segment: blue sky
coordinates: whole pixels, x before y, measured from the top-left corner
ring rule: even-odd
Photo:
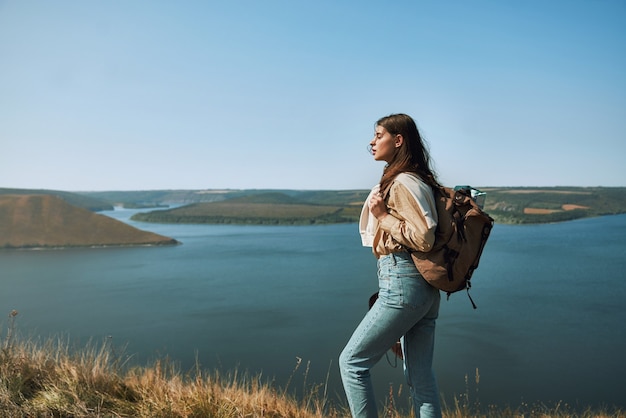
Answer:
[[[0,187],[42,188],[74,191],[225,188],[366,189],[378,181],[384,164],[373,160],[365,151],[378,117],[401,111],[414,117],[428,143],[441,180],[447,185],[502,186],[626,186],[626,2],[617,0],[559,1],[326,1],[269,0],[259,1],[65,1],[0,0]]]

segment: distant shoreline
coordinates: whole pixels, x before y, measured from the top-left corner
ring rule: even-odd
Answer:
[[[309,225],[357,222],[361,207],[370,190],[283,190],[267,189],[233,190],[225,189],[86,192],[74,193],[55,191],[15,189],[0,189],[0,195],[37,193],[57,195],[72,204],[91,210],[109,210],[117,206],[136,209],[158,208],[158,210],[138,212],[134,219],[142,222],[165,223],[252,225]],[[536,224],[561,222],[585,218],[626,213],[626,187],[478,187],[487,193],[484,210],[499,224]],[[163,207],[172,205],[178,206],[168,209]]]
[[[135,244],[126,244],[86,245],[76,245],[54,246],[8,246],[0,247],[0,251],[4,250],[27,251],[51,251],[73,249],[109,249],[133,247],[160,247],[182,245],[182,242],[172,239],[172,243],[157,243]]]

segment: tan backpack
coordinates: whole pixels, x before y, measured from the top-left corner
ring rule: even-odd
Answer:
[[[433,286],[450,294],[465,289],[474,309],[477,309],[469,293],[472,274],[478,266],[483,250],[494,224],[494,220],[482,210],[482,205],[485,194],[468,186],[458,186],[453,189],[445,187],[435,191],[436,207],[439,219],[433,248],[429,252],[409,251],[417,268],[424,278]]]

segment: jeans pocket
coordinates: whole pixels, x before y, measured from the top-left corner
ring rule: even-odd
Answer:
[[[432,304],[436,295],[433,288],[426,282],[416,268],[411,257],[406,253],[394,253],[379,259],[378,267],[379,289],[379,297],[384,304],[390,307],[401,308],[407,308],[413,310],[422,310],[426,307]]]
[[[404,297],[403,302],[406,307],[421,311],[426,307],[432,305],[435,295],[433,291],[434,290],[422,277],[418,272],[417,274],[410,277],[404,277],[400,280]]]
[[[403,287],[397,275],[391,274],[379,276],[379,297],[384,304],[390,307],[402,307],[404,303],[404,296]]]

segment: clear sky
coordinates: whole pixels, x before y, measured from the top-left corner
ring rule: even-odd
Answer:
[[[427,140],[441,180],[447,185],[502,186],[626,186],[626,0],[337,1],[333,0],[177,1],[104,0],[96,1],[0,0],[0,187],[41,188],[73,191],[219,188],[366,189],[377,183],[385,163],[375,162],[365,151],[378,117],[400,112],[413,116]]]

